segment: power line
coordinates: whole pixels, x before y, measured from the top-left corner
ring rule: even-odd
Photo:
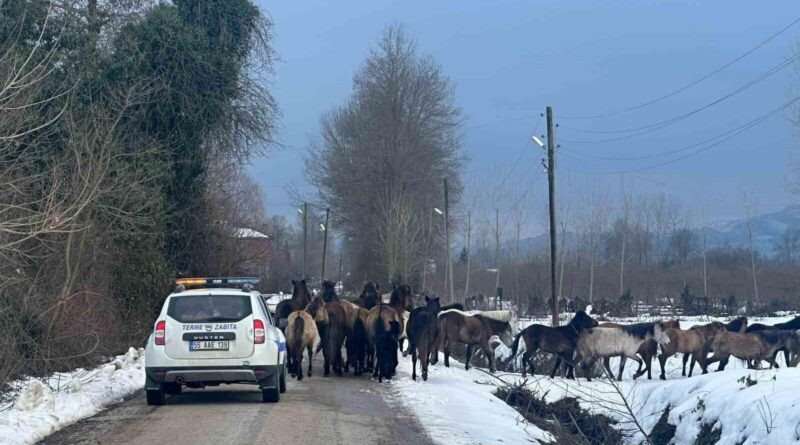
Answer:
[[[738,62],[762,47],[795,25],[800,21],[800,17],[793,21],[770,36],[749,50],[727,63],[696,80],[686,85],[661,96],[633,106],[611,112],[592,115],[580,116],[559,116],[559,119],[568,119],[579,120],[594,119],[608,117],[636,110],[659,102],[683,92],[708,79]]]
[[[611,156],[601,156],[570,149],[567,150],[568,154],[576,154],[590,158],[595,159],[613,161],[628,161],[652,159],[679,153],[713,142],[718,139],[723,138],[733,133],[739,134],[743,128],[759,123],[766,118],[770,117],[776,111],[774,109],[765,113],[746,123],[707,139],[679,148],[650,155],[634,156],[621,156],[617,157]],[[778,108],[786,107],[787,103]]]
[[[521,149],[518,157],[506,175],[501,182],[495,189],[494,194],[497,195],[500,190],[509,178],[518,164],[520,164],[520,162],[525,153],[527,152],[529,147],[530,141],[526,140]],[[540,113],[540,117],[536,124],[533,133],[535,135],[537,131],[542,119],[542,115]],[[498,196],[498,200],[506,197],[503,194],[502,198]]]
[[[791,100],[737,129],[724,138],[717,141],[707,146],[677,158],[648,166],[634,169],[610,172],[596,172],[582,171],[568,168],[568,170],[578,173],[597,175],[604,175],[632,173],[651,169],[674,163],[688,158],[709,150],[738,135],[745,132],[751,128],[770,118],[784,110],[793,104],[800,100],[800,95]]]
[[[800,60],[800,54],[799,54],[782,62],[763,73],[756,78],[741,86],[729,93],[715,100],[700,107],[678,116],[659,122],[635,128],[620,130],[591,130],[560,126],[562,128],[574,131],[589,133],[609,134],[631,132],[635,132],[634,134],[598,140],[564,140],[564,142],[571,143],[597,143],[614,142],[653,132],[683,120],[720,103],[748,89],[787,67],[792,65],[795,61]]]

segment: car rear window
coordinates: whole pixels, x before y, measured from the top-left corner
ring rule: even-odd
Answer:
[[[167,315],[181,323],[228,322],[236,322],[252,314],[250,295],[189,295],[172,297],[168,308]]]

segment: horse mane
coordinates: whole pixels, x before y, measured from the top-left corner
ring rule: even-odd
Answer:
[[[491,311],[480,311],[475,315],[480,315],[486,318],[494,320],[500,322],[504,322],[509,323],[517,318],[515,313],[510,310],[495,310]]]
[[[800,316],[796,316],[793,319],[786,322],[776,324],[774,327],[775,329],[788,330],[795,330],[800,329]]]
[[[440,311],[438,317],[440,318],[444,315],[450,313],[455,313],[459,314],[463,316],[472,316],[461,310],[452,308],[454,309],[450,309],[442,310]]]
[[[742,327],[747,325],[748,320],[747,317],[740,316],[727,323],[726,326],[727,330],[737,332],[741,331]]]
[[[655,322],[646,322],[642,323],[638,323],[627,325],[622,325],[617,329],[621,329],[624,332],[635,337],[640,338],[644,338],[649,334],[653,334],[654,330]]]

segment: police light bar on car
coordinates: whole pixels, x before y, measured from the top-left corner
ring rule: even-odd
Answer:
[[[257,277],[190,277],[186,278],[180,278],[175,281],[178,290],[189,288],[226,287],[240,286],[244,289],[246,287],[252,290],[253,285],[259,283],[260,279]]]

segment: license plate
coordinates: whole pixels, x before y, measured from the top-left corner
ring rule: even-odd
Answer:
[[[192,351],[217,350],[229,350],[229,341],[189,341],[189,350]]]

